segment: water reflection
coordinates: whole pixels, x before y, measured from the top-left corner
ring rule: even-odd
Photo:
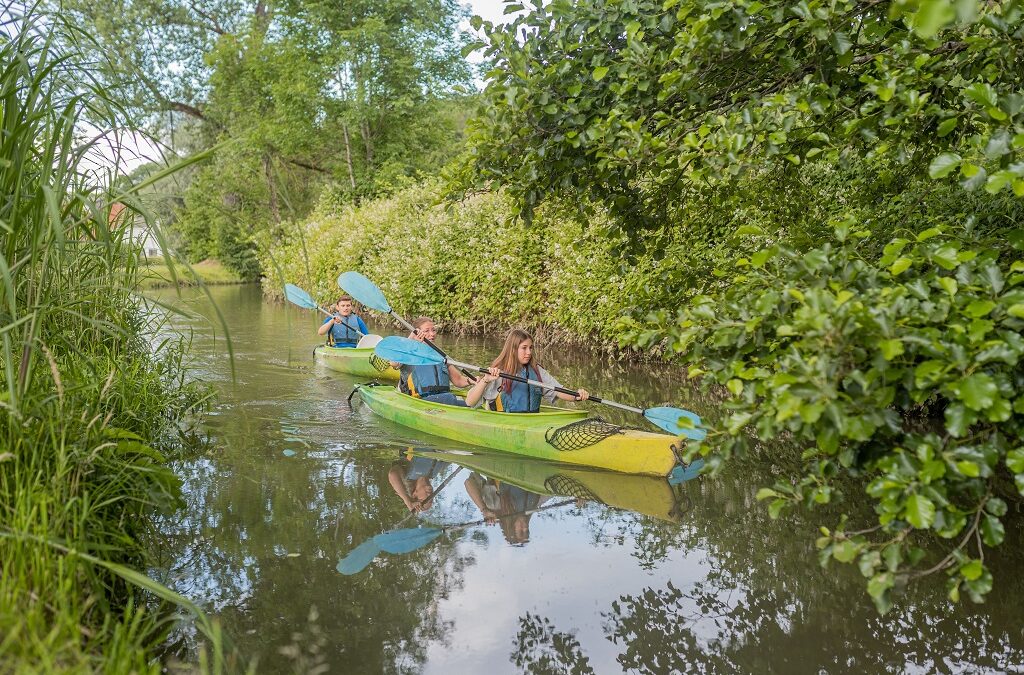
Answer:
[[[771,521],[754,498],[758,486],[774,482],[771,466],[733,466],[716,480],[625,476],[483,452],[450,441],[428,446],[414,431],[380,421],[365,406],[345,402],[357,379],[316,369],[309,350],[310,318],[297,310],[261,304],[258,288],[212,289],[236,338],[236,379],[232,381],[223,344],[205,324],[176,318],[181,329],[195,328],[195,376],[216,383],[222,395],[206,426],[207,450],[175,467],[183,484],[183,507],[161,518],[154,575],[214,613],[245,662],[256,658],[258,672],[310,672],[322,667],[338,673],[450,672],[1019,672],[1024,659],[1024,560],[1008,545],[991,559],[998,590],[985,605],[948,605],[939,584],[911,587],[885,619],[876,616],[855,567],[819,569],[811,536],[817,521]],[[694,396],[680,386],[680,371],[663,366],[631,366],[580,350],[547,349],[543,363],[561,380],[628,404],[682,406],[711,418],[716,402]],[[340,575],[335,566],[348,552],[383,532],[414,527],[442,527],[491,519],[496,523],[449,530],[423,547],[404,554],[379,554],[358,575]],[[487,362],[498,346],[484,338],[447,339],[446,347],[467,361]],[[194,662],[196,636],[185,628],[173,636],[168,650]],[[500,517],[569,500],[570,504],[531,514],[524,524],[501,527]],[[599,411],[616,424],[641,424],[627,413]],[[411,511],[401,494],[424,502],[429,508]],[[1021,531],[1011,524],[1006,541],[1020,541]]]

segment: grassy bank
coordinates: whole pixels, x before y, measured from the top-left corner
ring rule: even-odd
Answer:
[[[201,283],[207,285],[223,285],[244,283],[243,279],[237,274],[223,265],[218,260],[208,259],[192,265],[175,264],[173,276],[170,269],[166,264],[159,262],[146,263],[140,267],[138,284],[140,289],[150,289],[175,285],[182,286],[193,286]]]
[[[153,348],[154,315],[134,291],[140,276],[135,248],[125,229],[109,223],[109,204],[132,200],[132,193],[110,193],[97,175],[87,173],[75,127],[87,115],[93,124],[115,129],[120,124],[105,91],[88,88],[89,77],[75,65],[75,30],[51,16],[40,22],[9,16],[0,40],[4,141],[0,146],[0,219],[5,231],[0,243],[0,518],[0,672],[160,672],[154,651],[172,623],[170,609],[196,610],[189,602],[141,575],[146,559],[143,543],[153,509],[176,504],[178,483],[166,463],[175,450],[179,425],[204,407],[207,393],[183,382],[182,358],[187,345],[171,339]],[[214,632],[200,615],[200,629]]]

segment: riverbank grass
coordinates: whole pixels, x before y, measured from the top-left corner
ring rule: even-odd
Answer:
[[[216,260],[208,259],[192,265],[175,263],[173,278],[170,269],[160,257],[157,262],[141,265],[139,271],[139,288],[143,290],[177,285],[182,286],[194,286],[200,283],[207,285],[227,285],[244,283],[243,279]]]

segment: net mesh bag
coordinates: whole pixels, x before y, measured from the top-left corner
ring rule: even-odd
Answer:
[[[369,360],[372,366],[382,373],[386,371],[390,367],[390,363],[381,358],[374,353],[370,355]]]
[[[605,421],[598,417],[581,420],[555,429],[549,429],[545,434],[546,441],[554,448],[559,451],[570,451],[579,450],[593,445],[613,435],[624,432],[625,428]]]
[[[604,502],[584,484],[570,476],[560,474],[556,474],[546,479],[544,483],[545,488],[554,494],[561,496],[570,496],[580,500],[592,501],[603,504]]]

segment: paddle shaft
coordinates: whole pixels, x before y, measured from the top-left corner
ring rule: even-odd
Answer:
[[[501,372],[500,377],[518,382],[535,386],[565,394],[579,398],[579,392],[573,390],[510,374]],[[643,415],[645,410],[622,404],[595,396],[590,396],[589,400]],[[467,364],[448,359],[448,363],[464,369],[474,370],[483,373],[489,372],[485,369],[471,364]]]
[[[503,515],[497,516],[498,519],[523,515],[531,515],[543,511],[568,505],[576,503],[577,499],[571,499],[552,504],[543,506],[533,509],[520,511]],[[441,527],[442,532],[452,531],[488,523],[486,518],[474,521],[455,525]]]

